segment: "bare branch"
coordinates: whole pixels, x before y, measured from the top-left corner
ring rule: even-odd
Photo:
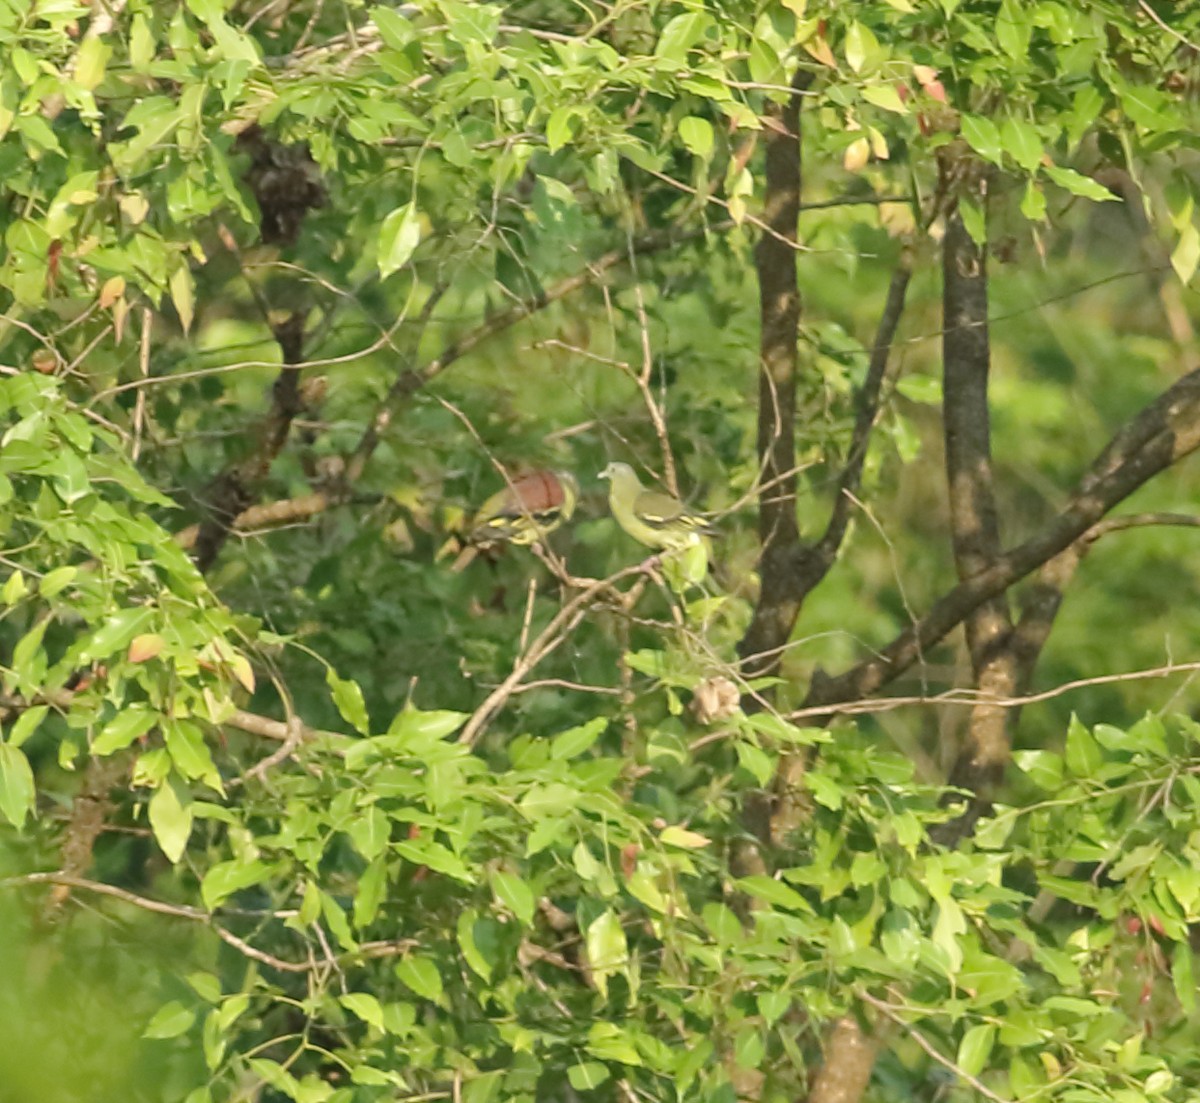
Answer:
[[[1071,545],[1102,519],[1105,514],[1156,475],[1200,447],[1200,368],[1182,377],[1119,430],[1082,479],[1067,505],[1034,536],[999,557],[990,567],[961,582],[937,601],[917,625],[907,628],[877,654],[837,677],[815,676],[805,706],[814,708],[869,696],[910,667],[922,653],[938,642],[983,602],[1014,584]]]

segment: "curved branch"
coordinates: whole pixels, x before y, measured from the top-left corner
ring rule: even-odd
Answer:
[[[1114,507],[1155,476],[1200,447],[1200,368],[1182,377],[1119,430],[1082,479],[1068,504],[1038,534],[999,557],[991,566],[958,584],[936,602],[920,622],[904,630],[882,651],[840,675],[815,677],[804,706],[817,707],[849,701],[873,694],[912,665],[980,605],[1052,559],[1085,534]]]

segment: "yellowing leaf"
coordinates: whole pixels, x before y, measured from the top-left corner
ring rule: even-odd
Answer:
[[[586,938],[587,955],[593,980],[601,995],[607,996],[607,983],[609,978],[624,969],[628,963],[628,946],[624,930],[617,915],[608,909],[588,927]]]
[[[182,858],[192,828],[193,816],[190,800],[185,804],[180,798],[169,778],[164,782],[151,799],[149,805],[149,819],[154,835],[166,857],[174,864]]]
[[[194,284],[191,271],[185,262],[179,266],[170,278],[169,283],[170,294],[185,334],[190,330],[194,315]]]
[[[871,149],[869,140],[865,137],[856,138],[846,149],[843,156],[843,167],[847,172],[858,173],[869,161]]]
[[[1189,223],[1182,230],[1177,244],[1170,257],[1172,266],[1182,283],[1188,283],[1194,274],[1200,259],[1200,236],[1194,224]]]
[[[133,639],[129,647],[127,655],[129,661],[136,663],[146,661],[157,656],[164,648],[165,642],[161,636],[152,633],[137,636]]]
[[[688,849],[698,849],[708,845],[712,842],[708,837],[684,828],[672,825],[663,829],[660,834],[660,840],[667,845]]]
[[[381,225],[377,265],[381,278],[385,279],[404,265],[409,259],[419,243],[421,233],[419,217],[414,204],[409,202],[388,214]]]
[[[250,662],[240,653],[234,655],[229,661],[228,665],[235,678],[248,692],[253,693],[255,689],[255,677]]]
[[[118,275],[109,278],[102,286],[98,299],[100,309],[107,309],[123,295],[126,285],[124,277]]]
[[[136,192],[125,195],[119,200],[118,205],[121,211],[131,224],[138,225],[144,220],[149,210],[149,203],[143,196]]]
[[[89,92],[98,86],[104,77],[108,59],[111,54],[111,47],[96,36],[86,37],[79,50],[73,76],[74,82]]]
[[[802,44],[804,49],[819,62],[832,69],[838,69],[837,63],[827,41],[823,35],[817,35],[805,40]]]

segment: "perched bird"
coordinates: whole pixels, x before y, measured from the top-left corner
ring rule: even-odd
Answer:
[[[568,472],[539,470],[512,479],[509,484],[488,498],[476,513],[466,535],[466,545],[451,568],[455,571],[462,570],[480,550],[485,550],[504,542],[520,545],[530,545],[540,540],[571,518],[578,500],[579,488],[576,479]]]
[[[627,463],[611,462],[598,476],[610,480],[609,495],[610,510],[620,527],[641,544],[660,550],[677,550],[697,544],[701,535],[714,533],[703,515],[690,510],[674,496],[644,489],[635,472]]]

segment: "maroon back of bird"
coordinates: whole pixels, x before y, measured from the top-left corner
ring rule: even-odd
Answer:
[[[561,483],[553,473],[548,471],[537,471],[513,479],[512,490],[522,509],[532,514],[538,514],[562,506],[564,499],[564,492]]]

